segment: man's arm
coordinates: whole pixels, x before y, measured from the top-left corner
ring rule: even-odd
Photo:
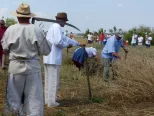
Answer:
[[[46,36],[48,41],[49,41],[54,45],[55,45],[60,48],[62,48],[60,49],[66,48],[70,46],[67,42],[65,38],[66,36],[63,34],[62,33],[61,27],[59,25],[55,25],[51,27],[48,31],[47,36]]]

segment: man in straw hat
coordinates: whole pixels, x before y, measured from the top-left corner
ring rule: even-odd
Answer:
[[[56,19],[57,23],[54,23],[49,29],[47,35],[47,40],[49,40],[52,44],[52,49],[51,53],[47,56],[44,56],[43,59],[45,66],[44,64],[45,74],[45,102],[48,106],[49,107],[54,107],[59,106],[59,103],[57,101],[57,94],[59,82],[59,74],[60,68],[62,61],[62,52],[63,48],[69,48],[73,46],[82,46],[81,44],[74,40],[69,38],[62,33],[62,27],[64,27],[66,22],[68,21],[67,14],[63,12],[61,12],[57,14]]]
[[[122,35],[120,33],[116,33],[113,37],[112,35],[110,38],[109,37],[106,44],[102,51],[101,55],[104,60],[104,73],[103,71],[104,81],[107,82],[108,82],[109,78],[109,69],[111,65],[113,59],[115,60],[119,58],[119,59],[121,58],[118,53],[120,49],[121,46],[127,54],[128,51],[125,47],[123,42]]]
[[[6,112],[13,111],[11,110],[16,111],[20,113],[21,116],[24,112],[28,116],[43,116],[44,103],[43,100],[42,80],[41,75],[41,68],[39,62],[39,56],[42,55],[48,55],[51,51],[51,44],[45,38],[43,31],[39,28],[34,25],[29,23],[30,18],[36,16],[30,12],[30,6],[27,4],[21,3],[16,11],[17,12],[12,13],[13,15],[17,17],[19,23],[9,27],[3,37],[2,42],[3,49],[7,52],[9,52],[9,58],[10,62],[9,67],[9,74],[7,86],[7,91],[6,108]],[[23,108],[22,107],[22,100],[24,94],[23,104]],[[22,112],[22,108],[23,109],[25,110]]]

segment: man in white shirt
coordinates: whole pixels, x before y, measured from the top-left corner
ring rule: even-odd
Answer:
[[[92,43],[92,37],[93,37],[91,32],[89,32],[88,36],[87,34],[88,39],[88,43]]]
[[[62,33],[62,27],[64,27],[66,22],[67,20],[68,22],[67,15],[67,14],[63,12],[59,13],[58,13],[56,17],[57,23],[54,23],[49,29],[46,37],[48,41],[50,41],[52,44],[52,49],[51,53],[47,56],[44,56],[43,58],[45,73],[45,102],[48,106],[49,107],[59,106],[59,103],[57,101],[57,94],[59,83],[59,74],[60,68],[62,61],[62,51],[63,49],[68,47],[69,48],[73,46],[80,46],[81,44],[74,40],[69,38]]]
[[[40,55],[47,55],[50,53],[51,49],[51,44],[45,38],[45,36],[42,30],[34,25],[29,23],[30,18],[35,16],[35,15],[31,13],[30,8],[28,4],[22,4],[24,3],[20,4],[17,10],[12,15],[17,16],[19,23],[11,26],[7,29],[2,39],[2,46],[5,52],[9,52],[9,71],[8,69],[9,74],[7,83],[6,100],[6,112],[10,112],[11,111],[20,113],[20,116],[24,114],[25,112],[27,116],[43,116],[44,107],[43,92],[42,82],[41,71],[40,63],[39,58],[40,60]]]
[[[143,38],[139,33],[138,42],[138,46],[140,46],[140,48],[143,44]]]
[[[149,33],[148,37],[146,39],[146,47],[149,48],[150,48],[152,39],[151,33]]]
[[[137,40],[137,36],[135,32],[134,32],[132,37],[132,41],[131,42],[132,46],[136,46]]]

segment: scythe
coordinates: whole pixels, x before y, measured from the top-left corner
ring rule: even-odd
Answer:
[[[37,17],[33,17],[31,23],[34,24],[36,19],[36,21],[40,21],[49,22],[58,23],[56,20],[44,18]],[[65,25],[69,26],[81,32],[80,29],[79,29],[75,26],[71,24],[67,23],[65,23]]]
[[[42,21],[47,22],[58,23],[56,20],[44,18],[37,17],[33,17],[31,23],[34,24],[36,20],[37,21]],[[69,26],[81,32],[80,29],[79,29],[75,26],[71,24],[67,23],[64,24],[68,26]],[[67,48],[67,55],[68,53],[68,49],[70,48]],[[42,24],[41,22],[40,26]]]

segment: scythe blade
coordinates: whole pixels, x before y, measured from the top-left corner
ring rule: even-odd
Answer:
[[[52,19],[48,19],[44,18],[43,18],[36,17],[32,18],[32,24],[34,24],[36,19],[36,21],[41,21],[50,22],[57,23],[57,21]],[[71,24],[67,23],[64,24],[66,25],[76,29],[81,32],[80,29],[79,29],[75,26]]]

